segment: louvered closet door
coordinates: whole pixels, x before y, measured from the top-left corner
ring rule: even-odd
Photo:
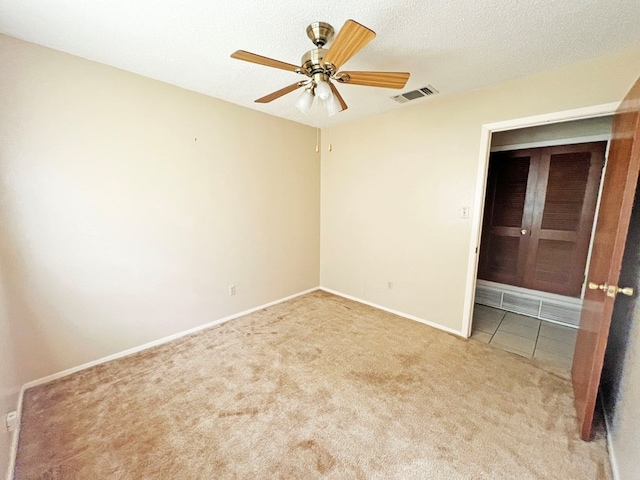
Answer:
[[[489,170],[481,246],[478,277],[485,280],[515,285],[521,285],[523,281],[530,235],[522,234],[523,229],[528,232],[531,226],[535,195],[535,186],[537,179],[537,165],[539,152],[535,150],[520,150],[492,154]]]
[[[530,242],[523,286],[527,288],[576,297],[580,296],[585,271],[587,255],[593,223],[598,190],[604,161],[606,142],[598,142],[541,149]]]

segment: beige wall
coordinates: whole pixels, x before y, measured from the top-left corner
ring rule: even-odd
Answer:
[[[322,159],[321,218],[321,285],[325,287],[459,331],[463,324],[463,309],[470,247],[472,219],[461,219],[459,214],[461,206],[473,206],[478,170],[481,130],[483,124],[620,101],[640,73],[640,50],[621,55],[603,58],[457,95],[443,95],[401,108],[389,113],[332,129],[333,152],[324,151]],[[387,281],[394,281],[393,290],[387,290]]]
[[[314,287],[319,285],[319,156],[315,151],[315,129],[277,118],[5,36],[0,36],[0,259],[5,275],[6,313],[0,309],[2,414],[15,408],[16,389],[25,382],[72,367]],[[0,449],[4,457],[5,434],[0,431]],[[229,297],[228,285],[237,286],[237,296]]]

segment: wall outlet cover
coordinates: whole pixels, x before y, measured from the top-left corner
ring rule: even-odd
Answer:
[[[18,412],[14,411],[7,414],[6,413],[5,420],[6,428],[8,432],[11,432],[15,430],[17,426],[18,421],[17,417],[17,413]]]

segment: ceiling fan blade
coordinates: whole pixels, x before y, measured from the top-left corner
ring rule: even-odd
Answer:
[[[268,103],[295,90],[299,88],[305,84],[304,82],[298,82],[288,86],[274,92],[265,96],[255,100],[255,103]]]
[[[326,55],[323,60],[324,63],[330,63],[335,66],[336,70],[338,69],[358,52],[369,42],[376,36],[375,32],[360,24],[352,20],[347,20],[331,45]]]
[[[341,95],[338,90],[333,83],[329,83],[330,86],[334,96],[337,98],[341,106],[341,110],[339,111],[343,111],[347,109],[348,107],[346,103]]]
[[[356,71],[346,71],[344,72],[339,72],[337,80],[342,83],[347,84],[380,87],[400,89],[405,86],[411,74],[407,72],[378,72]],[[339,78],[341,74],[343,77]]]
[[[231,58],[237,59],[270,67],[277,68],[289,71],[295,72],[299,67],[295,65],[273,59],[252,53],[241,50],[238,50],[231,55]]]

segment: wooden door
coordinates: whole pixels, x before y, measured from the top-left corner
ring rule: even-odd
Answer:
[[[531,236],[522,286],[530,289],[577,297],[581,295],[588,251],[606,148],[606,142],[597,142],[542,148],[540,152],[533,219],[530,231]]]
[[[611,142],[594,240],[594,245],[587,279],[597,289],[588,289],[585,294],[572,369],[572,379],[581,439],[587,440],[591,438],[593,417],[619,277],[640,166],[640,126],[638,122],[640,105],[640,78],[624,99],[614,118]]]
[[[489,168],[482,237],[480,249],[478,273],[479,278],[505,284],[522,285],[530,237],[528,233],[531,228],[537,178],[537,162],[540,151],[533,149],[497,153],[492,155]]]
[[[547,292],[576,297],[581,295],[588,250],[606,146],[606,142],[589,143],[511,151],[492,154],[489,169],[482,238],[480,248],[478,277],[482,279]]]

